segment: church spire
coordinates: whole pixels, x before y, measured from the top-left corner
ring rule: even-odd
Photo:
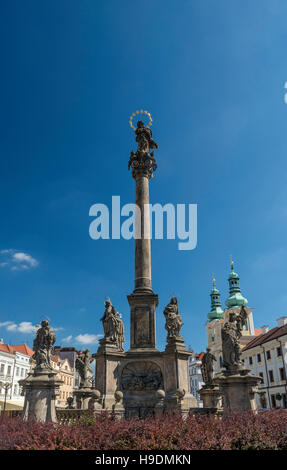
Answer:
[[[211,310],[208,315],[208,317],[209,321],[223,319],[223,311],[221,307],[220,297],[220,293],[215,284],[216,281],[215,278],[212,279],[213,287],[210,294],[211,300]]]
[[[232,259],[232,255],[231,258],[231,272],[228,278],[229,286],[229,296],[225,303],[228,308],[246,306],[248,302],[248,300],[242,296],[240,287],[239,280],[240,279],[238,275],[234,270],[234,262]]]

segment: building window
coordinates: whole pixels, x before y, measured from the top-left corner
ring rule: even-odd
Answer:
[[[0,373],[3,374],[4,374],[4,366],[5,368],[4,364],[1,364]]]
[[[282,350],[280,345],[278,348],[277,346],[277,356],[280,357],[282,356]]]
[[[283,367],[281,368],[279,368],[280,380],[282,381],[286,380],[285,371]]]
[[[267,360],[271,359],[271,351],[269,350],[265,352],[267,353],[266,354]]]
[[[253,360],[252,357],[249,357],[249,364],[252,365],[253,364]]]
[[[269,378],[271,383],[275,382],[274,381],[274,377],[273,370],[269,370]]]
[[[276,408],[276,399],[274,394],[271,394],[271,402],[272,408]]]
[[[263,372],[260,372],[259,375],[263,380],[262,384],[263,383],[264,385],[264,377]]]
[[[10,376],[11,374],[11,366],[9,365],[7,369],[7,375]]]
[[[286,394],[282,394],[283,406],[285,408],[287,408],[287,399]]]
[[[19,367],[16,367],[16,376],[19,376]]]
[[[257,355],[257,360],[260,364],[261,360],[261,355],[259,352]]]

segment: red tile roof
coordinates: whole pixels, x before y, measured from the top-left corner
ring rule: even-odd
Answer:
[[[2,351],[10,354],[14,354],[14,348],[11,346],[7,344],[0,344],[0,351]]]
[[[249,342],[243,349],[243,351],[249,350],[250,349],[254,347],[265,343],[274,339],[276,339],[282,336],[287,334],[287,324],[286,324],[281,327],[276,327],[270,330],[266,333],[258,336]]]
[[[12,349],[13,348],[18,352],[27,355],[31,357],[33,356],[34,352],[31,348],[24,343],[25,344],[16,345],[12,345]]]
[[[25,344],[16,345],[0,344],[0,351],[6,352],[12,354],[14,354],[15,351],[29,356],[33,356],[34,352],[30,347]]]

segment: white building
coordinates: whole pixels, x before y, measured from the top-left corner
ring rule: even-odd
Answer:
[[[277,327],[270,329],[266,326],[261,328],[265,331],[246,345],[242,351],[242,356],[244,363],[246,369],[250,369],[253,374],[261,377],[263,381],[258,387],[259,392],[256,396],[257,408],[287,408],[287,386],[286,382],[287,372],[287,316],[277,319]]]
[[[24,402],[24,396],[21,395],[21,388],[18,382],[27,376],[31,369],[31,358],[34,353],[26,344],[14,345],[3,344],[2,339],[0,342],[0,382],[5,383],[10,383],[11,385],[7,392],[6,410],[14,410],[23,408]],[[3,408],[5,396],[5,388],[0,385],[0,407]]]
[[[203,403],[200,399],[200,394],[199,396],[198,390],[200,390],[204,384],[202,376],[201,369],[202,359],[205,353],[203,351],[199,354],[192,352],[192,354],[189,358],[189,367],[190,389],[193,396],[197,399],[198,407],[203,407]]]

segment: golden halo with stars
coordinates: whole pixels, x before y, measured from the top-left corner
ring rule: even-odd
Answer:
[[[133,119],[137,116],[137,117],[141,117],[139,116],[142,115],[146,116],[149,120],[148,125],[145,127],[149,128],[152,124],[152,120],[153,122],[151,115],[148,111],[144,110],[137,110],[136,112],[131,115],[129,121],[130,127],[134,130],[136,130],[136,128],[133,123]]]

